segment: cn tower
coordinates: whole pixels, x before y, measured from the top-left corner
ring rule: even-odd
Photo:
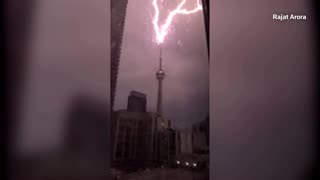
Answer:
[[[165,74],[163,70],[162,69],[162,48],[160,44],[160,53],[159,64],[159,68],[157,72],[156,73],[156,77],[158,81],[158,89],[157,106],[157,113],[158,117],[162,117],[162,82],[165,76]]]

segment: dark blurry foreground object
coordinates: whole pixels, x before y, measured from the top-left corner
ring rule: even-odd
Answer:
[[[210,36],[209,32],[210,32],[210,5],[209,0],[202,0],[202,4],[203,8],[204,19],[206,34],[206,39],[208,51],[208,55],[209,55],[208,57],[210,57]],[[210,63],[210,58],[208,58],[209,60]]]
[[[71,104],[69,117],[67,120],[65,144],[63,149],[59,151],[40,153],[35,153],[26,157],[19,157],[16,161],[15,172],[13,177],[18,180],[23,179],[27,180],[32,179],[104,179],[108,178],[108,158],[109,154],[108,141],[109,137],[108,132],[108,116],[107,112],[108,105],[105,101],[87,96],[80,96],[73,100]]]
[[[36,94],[43,94],[40,99],[43,97],[50,99],[51,93],[45,94],[46,89],[43,82],[49,78],[48,74],[44,74],[49,71],[62,73],[63,67],[68,67],[68,62],[61,60],[62,58],[71,59],[70,63],[72,67],[80,67],[84,65],[78,61],[78,57],[93,57],[85,51],[74,51],[73,47],[78,48],[78,46],[59,46],[62,44],[68,44],[74,42],[72,38],[63,38],[63,34],[68,34],[74,28],[88,24],[86,18],[72,18],[80,16],[70,16],[70,14],[77,13],[77,9],[82,7],[84,0],[76,4],[57,2],[54,6],[49,8],[50,10],[63,7],[64,11],[56,12],[61,15],[51,19],[50,13],[42,13],[48,11],[42,10],[47,3],[55,1],[12,0],[8,2],[6,18],[8,23],[6,27],[7,34],[8,74],[7,85],[9,108],[9,133],[7,141],[9,146],[9,151],[8,162],[11,168],[9,174],[10,179],[24,180],[33,179],[98,179],[101,177],[106,180],[108,173],[107,160],[109,138],[107,134],[109,131],[107,124],[109,107],[107,98],[96,99],[90,96],[90,92],[71,100],[71,107],[66,107],[59,106],[62,112],[44,112],[44,117],[38,117],[36,112],[42,111],[34,107],[30,106],[32,110],[30,119],[38,119],[38,122],[47,117],[50,117],[56,114],[62,115],[57,118],[52,118],[54,122],[63,119],[67,120],[68,127],[62,130],[66,130],[66,143],[64,148],[55,147],[50,150],[40,152],[36,150],[23,154],[17,154],[18,149],[15,142],[17,134],[22,134],[20,126],[18,128],[18,115],[20,120],[26,118],[17,113],[25,110],[21,110],[21,96],[27,94],[25,85],[29,86],[29,73],[35,69],[44,66],[48,67],[47,71],[41,71],[37,76],[43,76],[44,81],[39,82]],[[53,37],[61,44],[56,46],[49,46],[48,52],[56,51],[53,56],[34,45],[42,42],[50,44],[54,44],[51,39],[46,37]],[[47,144],[51,144],[48,133],[41,129],[41,125],[37,124],[39,129],[35,130],[39,132],[35,141],[42,138]],[[77,79],[73,79],[72,75],[76,76],[77,72],[66,71],[65,78],[68,85],[77,83]],[[42,62],[34,66],[36,60],[30,57],[30,49],[35,48]],[[105,73],[109,70],[108,56],[100,55],[90,59],[90,62],[98,61],[100,57],[106,62]],[[57,98],[57,102],[69,101],[73,93],[69,91]],[[86,79],[90,83],[98,80],[91,78],[81,71],[80,79]],[[52,101],[39,101],[40,106],[47,107],[51,107]],[[52,66],[43,62],[57,62],[58,59],[63,63],[57,64],[57,69],[51,68]],[[109,41],[107,33],[105,30],[100,38],[103,41]],[[96,23],[109,25],[107,15],[105,19],[97,10],[98,16],[102,17],[104,23]],[[58,83],[57,89],[66,89],[67,83]],[[93,51],[99,55],[101,51],[105,53],[107,48],[104,43],[100,51]],[[101,82],[101,86],[107,84],[109,80],[107,75]],[[70,118],[65,118],[63,113],[71,109]],[[55,28],[49,27],[52,25],[58,25],[62,27],[60,33]],[[63,22],[69,18],[73,20],[68,23],[68,27],[63,26]],[[46,21],[48,26],[39,23],[40,19]],[[31,38],[36,37],[46,40],[37,41]],[[54,88],[52,88],[53,94],[60,93]],[[82,91],[81,87],[77,87],[76,91]],[[32,126],[32,122],[22,122]],[[55,29],[49,32],[43,29]],[[95,88],[86,86],[87,90]],[[108,97],[108,90],[106,92],[104,97]],[[77,68],[66,69],[77,71]],[[99,46],[94,46],[95,50],[99,49]],[[86,13],[79,12],[90,18]],[[33,23],[37,19],[37,26]],[[33,96],[30,101],[35,102]],[[108,12],[108,6],[104,7]],[[68,8],[69,4],[72,8]],[[87,13],[91,15],[95,13]],[[80,24],[76,21],[80,20]],[[59,55],[59,59],[55,57]],[[74,138],[76,142],[72,142]]]
[[[101,161],[101,163],[106,163],[108,155],[108,146],[107,142],[108,138],[108,125],[107,104],[105,101],[88,97],[79,97],[79,99],[75,99],[71,106],[70,118],[68,122],[67,128],[66,147],[67,152],[73,155],[87,158],[91,160]]]
[[[8,117],[8,136],[7,134],[9,145],[9,150],[11,153],[11,147],[14,137],[11,135],[15,134],[13,131],[17,124],[17,117],[18,111],[20,107],[18,103],[20,99],[21,95],[21,91],[23,87],[24,76],[26,71],[26,67],[27,63],[26,56],[27,49],[30,37],[30,29],[33,23],[32,18],[34,0],[26,0],[22,1],[16,0],[11,0],[7,1],[6,22],[6,53],[7,57],[6,72],[7,78],[6,84],[8,111],[7,113]]]
[[[32,18],[33,14],[34,0],[26,0],[22,1],[16,0],[6,1],[6,11],[5,15],[6,19],[6,45],[6,54],[7,58],[6,71],[6,107],[8,108],[6,113],[7,117],[6,130],[6,134],[7,150],[8,154],[6,154],[8,169],[8,177],[10,178],[12,174],[16,173],[15,170],[16,164],[14,150],[15,139],[15,135],[17,130],[18,116],[20,105],[18,102],[20,101],[23,85],[24,77],[26,70],[27,61],[26,58],[26,54],[29,41],[30,33],[30,29],[33,23]]]

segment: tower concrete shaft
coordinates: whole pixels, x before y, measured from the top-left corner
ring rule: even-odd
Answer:
[[[157,112],[158,116],[162,117],[162,82],[165,76],[165,74],[163,70],[162,69],[162,48],[160,44],[160,52],[159,65],[159,69],[156,73],[156,77],[158,81],[158,91],[157,108]]]

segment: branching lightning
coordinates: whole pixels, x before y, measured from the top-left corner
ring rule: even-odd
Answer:
[[[186,0],[181,0],[181,1],[177,7],[177,8],[170,12],[164,24],[159,27],[158,23],[159,19],[159,9],[157,4],[157,0],[153,0],[153,4],[155,11],[155,13],[153,21],[154,28],[156,35],[158,45],[159,44],[163,43],[164,41],[165,36],[168,34],[168,29],[175,15],[179,14],[183,14],[185,15],[197,12],[198,11],[202,10],[202,5],[200,4],[200,0],[197,0],[197,5],[194,9],[190,10],[182,9],[186,2]]]

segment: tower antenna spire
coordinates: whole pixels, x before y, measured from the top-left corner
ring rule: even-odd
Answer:
[[[165,77],[165,74],[163,70],[162,69],[162,48],[161,44],[159,45],[160,51],[159,68],[157,72],[156,73],[156,77],[158,81],[158,89],[157,106],[157,112],[158,116],[162,117],[162,82]]]
[[[160,58],[159,65],[159,69],[162,70],[162,47],[160,43]]]

